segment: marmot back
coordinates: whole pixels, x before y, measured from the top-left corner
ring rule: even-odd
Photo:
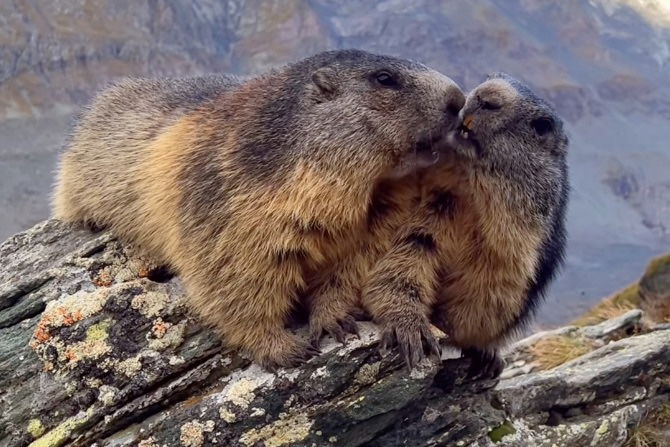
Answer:
[[[157,137],[161,131],[208,100],[239,84],[237,77],[222,75],[211,75],[202,77],[179,79],[129,79],[113,84],[96,97],[93,103],[81,113],[81,117],[73,130],[67,149],[60,162],[57,184],[54,196],[54,214],[63,220],[111,224],[105,219],[96,219],[98,211],[109,217],[119,216],[119,224],[128,219],[124,215],[133,213],[138,201],[130,193],[139,180],[134,168],[138,167],[147,143]],[[102,198],[90,193],[99,188],[109,192],[105,195],[114,199],[106,204],[98,202]],[[109,207],[116,209],[110,213]]]
[[[127,81],[103,92],[83,118],[62,161],[55,201],[55,215],[66,220],[105,226],[122,239],[133,243],[176,271],[184,280],[191,305],[204,321],[218,330],[230,346],[242,348],[265,366],[289,366],[305,359],[316,350],[284,328],[288,314],[302,294],[328,282],[329,272],[337,270],[344,254],[356,249],[365,237],[368,212],[376,184],[434,163],[436,145],[456,123],[457,110],[463,105],[464,95],[450,79],[422,65],[410,61],[353,50],[325,52],[243,82],[227,77],[208,77],[189,80]]]

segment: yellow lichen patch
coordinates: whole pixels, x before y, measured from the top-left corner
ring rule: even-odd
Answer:
[[[105,406],[110,406],[116,403],[118,390],[116,387],[106,385],[102,385],[99,390],[98,398]]]
[[[153,291],[147,291],[147,292],[134,297],[131,302],[131,307],[139,311],[140,313],[148,318],[155,318],[159,316],[169,303],[170,297],[165,293]]]
[[[186,327],[186,321],[183,321],[175,325],[169,325],[169,323],[163,323],[166,325],[166,329],[162,336],[158,338],[151,339],[148,344],[149,348],[156,351],[162,351],[170,347],[176,348],[183,343]]]
[[[45,428],[42,423],[39,419],[31,419],[28,424],[27,430],[34,439],[38,438],[44,434],[45,430]]]
[[[380,367],[380,362],[369,364],[364,364],[359,370],[354,378],[354,382],[359,385],[368,385],[375,382],[379,373]]]
[[[107,343],[105,339],[100,340],[86,340],[82,342],[76,343],[65,349],[63,353],[63,359],[67,361],[68,367],[72,368],[80,361],[84,359],[97,359],[106,354],[112,350],[111,346]]]
[[[287,446],[305,439],[308,435],[313,423],[305,414],[298,414],[293,416],[280,415],[280,419],[271,424],[258,429],[252,429],[246,432],[240,437],[239,441],[248,447],[262,441],[265,447],[276,447]]]
[[[530,351],[538,368],[542,370],[552,369],[569,361],[579,357],[593,350],[595,346],[587,339],[565,336],[553,336],[541,339],[530,347]]]
[[[29,447],[59,447],[63,445],[74,431],[88,421],[93,412],[89,409],[86,413],[81,413],[74,417],[68,419],[38,439],[29,444]]]
[[[230,424],[236,422],[237,418],[236,414],[224,407],[219,408],[219,415],[221,419]]]
[[[106,340],[108,337],[108,330],[111,324],[111,320],[104,320],[89,327],[86,332],[86,340],[91,342],[96,341]]]
[[[133,377],[141,370],[142,366],[140,359],[140,356],[135,356],[126,359],[120,362],[116,366],[116,370],[122,373],[128,377]]]
[[[227,391],[225,398],[228,401],[243,408],[247,408],[251,402],[255,397],[254,390],[260,385],[257,381],[251,379],[243,378],[230,385]]]
[[[615,317],[622,315],[631,310],[639,308],[640,303],[639,288],[638,283],[634,283],[625,288],[597,304],[583,315],[572,323],[578,326],[594,325]]]
[[[205,432],[212,432],[215,426],[214,421],[206,421],[204,424],[196,420],[194,420],[184,424],[180,430],[180,440],[183,445],[187,447],[200,447],[204,445],[205,436],[204,435]]]
[[[105,320],[89,327],[86,332],[86,337],[84,341],[75,343],[68,345],[58,338],[51,343],[56,349],[59,354],[59,359],[66,362],[68,367],[73,368],[77,363],[83,359],[96,359],[111,351],[111,346],[107,343],[108,331],[111,321]]]
[[[138,443],[138,447],[160,447],[160,446],[156,441],[154,437],[150,437],[144,440],[143,440]]]
[[[109,289],[104,289],[92,293],[80,292],[48,303],[36,328],[30,345],[34,350],[41,344],[46,342],[51,339],[51,329],[66,326],[70,326],[101,311],[103,306],[109,295]]]

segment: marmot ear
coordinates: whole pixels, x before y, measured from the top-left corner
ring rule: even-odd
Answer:
[[[337,91],[337,79],[335,71],[329,67],[322,67],[314,72],[312,75],[312,79],[313,83],[317,86],[320,92],[328,99],[330,99],[336,95]]]

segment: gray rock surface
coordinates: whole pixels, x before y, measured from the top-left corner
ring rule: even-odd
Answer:
[[[299,368],[269,373],[227,349],[188,313],[179,279],[171,278],[144,261],[106,233],[93,234],[50,220],[13,237],[0,246],[0,447],[35,446],[291,446],[542,446],[622,446],[631,430],[647,413],[667,404],[670,394],[670,329],[659,325],[656,330],[643,328],[640,311],[588,328],[568,327],[519,342],[507,352],[508,367],[499,383],[464,380],[469,361],[445,352],[441,364],[428,361],[409,374],[395,355],[379,356],[376,329],[371,323],[361,323],[361,337],[342,346],[328,340],[323,354]],[[541,338],[559,335],[594,339],[594,351],[551,370],[538,372],[529,347]]]

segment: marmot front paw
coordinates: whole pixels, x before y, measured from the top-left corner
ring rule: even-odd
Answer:
[[[264,349],[260,347],[253,359],[267,370],[274,371],[282,367],[289,368],[296,367],[304,363],[316,355],[320,354],[319,350],[300,338],[292,334],[288,333],[281,336],[273,335],[271,344]]]
[[[390,318],[383,322],[382,339],[380,347],[382,354],[388,352],[390,348],[397,345],[402,356],[408,368],[412,369],[428,356],[433,356],[439,359],[441,355],[441,349],[437,339],[433,334],[430,323],[426,317],[420,314],[407,313]]]
[[[348,309],[340,302],[334,300],[327,304],[323,303],[315,303],[310,310],[309,327],[310,325],[310,341],[313,347],[318,348],[322,337],[327,333],[340,343],[344,343],[347,334],[352,334],[358,337],[359,333],[355,317],[357,314],[357,309]]]

